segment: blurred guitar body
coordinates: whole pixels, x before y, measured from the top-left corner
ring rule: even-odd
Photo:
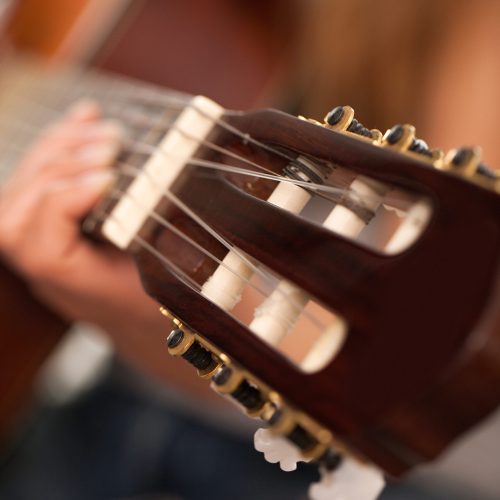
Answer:
[[[104,2],[96,0],[18,0],[4,5],[1,41],[2,73],[21,55],[33,56],[49,66],[54,63],[90,65],[195,94],[202,93],[211,96],[229,108],[246,108],[267,103],[274,80],[280,76],[281,65],[285,58],[285,46],[277,40],[287,40],[283,33],[270,35],[270,30],[264,28],[276,22],[281,0],[273,2],[258,1],[249,9],[237,2],[194,0],[182,2],[167,2],[155,0],[111,0]],[[25,282],[0,262],[0,352],[2,357],[0,367],[0,439],[6,437],[15,426],[17,417],[29,403],[33,390],[33,381],[39,369],[70,325],[36,300]],[[280,19],[278,23],[285,30],[291,29],[291,20]]]

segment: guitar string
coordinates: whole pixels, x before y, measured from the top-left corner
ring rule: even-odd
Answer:
[[[280,182],[284,182],[299,186],[309,190],[337,195],[338,196],[328,199],[335,203],[342,203],[346,201],[344,197],[350,197],[350,201],[357,204],[361,207],[365,207],[365,200],[369,198],[368,194],[362,198],[353,190],[348,187],[338,187],[300,180],[280,175],[269,169],[249,160],[242,156],[205,140],[201,141],[188,132],[174,125],[170,125],[157,130],[160,133],[165,133],[171,130],[175,130],[190,139],[199,142],[209,148],[228,155],[238,160],[245,162],[262,170],[267,173],[258,173],[254,171],[223,163],[199,159],[191,159],[188,164],[202,167],[206,167],[222,171]],[[158,147],[157,143],[147,143],[131,138],[126,138],[124,144],[124,150],[133,153],[150,154],[160,151],[164,154],[166,153]],[[34,135],[39,130],[26,123],[13,118],[9,120],[10,124],[15,123],[21,128],[32,130]]]
[[[254,272],[259,275],[268,283],[272,281],[272,278],[264,273],[261,269],[254,267],[252,263],[237,251],[228,242],[224,242],[225,246],[240,256],[249,266],[253,267]],[[235,272],[234,270],[228,267],[229,270],[244,282],[248,284],[258,292],[265,297],[266,293],[262,290],[254,286],[249,280]],[[134,168],[134,177],[143,172],[142,170],[133,165],[125,164],[122,161],[121,167]],[[167,221],[154,211],[149,214],[158,221],[162,221],[164,226]],[[208,256],[216,260],[220,264],[226,267],[222,262],[213,255],[201,249],[203,248],[199,246],[197,248],[202,251]],[[301,307],[298,303],[294,303],[289,297],[285,296],[283,297],[295,308],[300,309]],[[315,318],[311,316],[308,319],[313,323],[315,323],[318,328],[322,328],[324,325],[319,324]],[[214,232],[210,229],[208,232],[214,237]],[[208,230],[205,224],[201,223],[205,230]],[[179,206],[179,202],[175,199],[172,200]],[[188,215],[193,219],[193,212]],[[188,242],[194,245],[195,242],[192,240]],[[186,211],[186,207],[182,207],[180,208]],[[167,192],[166,196],[171,197]],[[306,316],[310,316],[309,315],[306,311]]]
[[[152,218],[162,226],[175,234],[219,265],[226,269],[248,286],[254,290],[265,299],[269,296],[263,289],[252,283],[250,279],[244,276],[239,273],[201,245],[188,235],[184,233],[163,217],[157,212],[148,209],[147,214],[148,218]],[[111,191],[110,196],[114,197],[118,200],[125,196],[135,204],[143,209],[146,207],[134,196],[129,192],[114,188]],[[305,310],[304,315],[318,328],[323,330],[326,326]],[[285,296],[286,300],[295,308],[300,311],[301,307]],[[294,324],[284,316],[283,318],[290,327]],[[135,177],[138,173],[133,166],[134,171],[130,173]],[[112,219],[116,222],[117,218],[113,215]],[[268,272],[267,280],[271,279]],[[107,219],[103,216],[101,222]],[[197,283],[201,290],[201,285]]]
[[[150,89],[154,87],[148,84],[139,84],[132,80],[125,77],[117,77],[104,74],[90,73],[90,81],[94,83],[99,82],[97,88],[100,93],[105,95],[109,93],[114,97],[111,103],[116,102],[116,90],[123,88],[123,82],[127,82],[126,87],[140,92],[139,99],[146,99],[146,89]],[[295,159],[279,150],[270,147],[254,139],[247,134],[242,134],[239,130],[220,120],[215,120],[204,112],[195,106],[192,106],[196,111],[218,125],[223,127],[238,135],[242,141],[255,143],[260,149],[264,146],[267,150],[286,158],[288,161],[294,161]],[[302,187],[314,190],[319,194],[329,191],[342,196],[331,199],[327,197],[330,201],[337,203],[342,202],[348,188],[341,194],[337,189],[325,185],[295,180],[288,177],[280,177],[282,181],[293,183]],[[169,93],[164,95],[165,90],[158,87],[154,89],[154,100],[152,101],[156,106],[158,98],[163,103],[170,103],[175,102],[178,110],[186,106],[189,102],[189,96],[184,96],[181,99],[177,93],[174,97]],[[234,158],[252,165],[271,174],[278,175],[273,172],[260,165],[232,152],[219,147],[208,141],[202,141],[206,146],[219,152],[223,152]],[[232,171],[226,164],[222,164],[221,169],[235,173],[246,175],[257,175],[251,171],[244,172],[236,166]],[[33,100],[32,104],[41,106],[47,110],[56,113],[60,112],[60,108],[54,109],[42,103]],[[83,90],[88,90],[89,86],[81,77],[78,81]],[[363,200],[356,194],[357,200],[351,200],[363,206]],[[189,132],[176,128],[179,132],[186,136],[190,136]],[[151,128],[151,120],[145,119],[146,127]],[[131,95],[129,91],[125,93],[125,99],[130,100]],[[77,75],[80,76],[82,72],[77,70]],[[164,128],[162,132],[166,132],[169,128]],[[103,79],[107,85],[102,85]],[[158,122],[154,126],[159,126]],[[76,93],[73,90],[72,95]],[[60,80],[58,85],[61,86]]]
[[[337,195],[339,201],[346,196],[350,196],[353,202],[360,204],[364,202],[355,191],[343,187],[341,188],[306,182],[279,175],[271,171],[273,174],[260,173],[250,170],[218,162],[200,159],[190,159],[185,164],[216,170],[270,180],[277,182],[284,182],[315,191],[322,191]],[[158,153],[170,159],[175,158],[175,155],[166,152],[159,147],[148,143],[144,143],[130,138],[125,140],[123,151],[136,152],[143,154],[149,154]],[[15,123],[18,128],[33,132],[34,136],[38,131],[37,128],[30,125],[25,122],[17,122],[16,117],[8,121],[12,124]],[[178,127],[170,126],[169,130],[174,129],[186,133]],[[11,149],[16,148],[15,144],[10,144]],[[195,139],[191,134],[185,133],[191,138]],[[132,146],[127,150],[127,144]],[[22,154],[22,148],[17,151]],[[0,122],[0,132],[2,128],[2,124]],[[37,136],[43,136],[43,132]],[[245,158],[241,157],[242,161]],[[270,170],[263,168],[267,171]],[[331,201],[337,201],[336,199]]]
[[[274,282],[269,272],[258,267],[252,262],[240,251],[236,247],[226,240],[220,235],[200,217],[189,209],[170,189],[162,190],[163,197],[166,197],[207,232],[221,243],[226,249],[239,257],[253,272],[259,276],[274,289]],[[157,185],[149,175],[147,171],[142,170],[133,165],[125,165],[132,174],[134,178],[141,174],[145,174],[146,178],[151,185],[153,189],[157,189]],[[301,310],[302,306],[292,297],[289,296],[280,289],[277,289],[279,294],[291,305],[297,310]],[[314,324],[318,322],[310,315],[308,311],[303,312]],[[251,285],[250,281],[246,278],[238,274],[235,274],[243,281]],[[259,292],[265,297],[266,293],[262,291]],[[156,213],[158,217],[162,216]]]
[[[169,195],[172,200],[194,219],[197,219],[197,222],[215,238],[230,250],[234,250],[234,247],[230,243],[226,241],[208,225],[203,221],[186,206],[171,193]],[[264,146],[258,141],[253,140],[248,134],[243,134],[235,128],[228,125],[221,121],[217,122],[233,133],[239,135],[242,140],[246,142],[252,142],[260,147]],[[243,170],[233,166],[232,172],[236,171],[238,173],[243,173],[246,175],[257,175],[252,171],[241,171]],[[268,147],[264,145],[266,149],[276,154],[277,153],[284,156],[288,159],[293,160],[293,158],[287,155],[283,155],[282,152]],[[206,163],[202,166],[209,166],[211,169],[217,166],[212,162],[209,164]],[[270,176],[274,180],[282,180],[282,178],[275,176]],[[254,268],[254,272],[261,274],[260,273],[258,268]],[[253,265],[250,261],[246,262],[252,267]],[[225,165],[221,165],[225,168],[232,168]],[[203,114],[204,114],[201,110],[197,110]],[[208,117],[213,121],[214,121],[212,117]],[[245,260],[244,256],[241,257]],[[235,253],[239,253],[236,250]]]
[[[203,221],[193,212],[171,193],[166,193],[167,198],[168,197],[178,206],[201,226],[230,251],[232,251],[242,259],[254,272],[256,274],[260,275],[265,281],[269,281],[269,276],[267,275],[260,269],[255,266],[231,244],[220,236],[216,231]],[[218,167],[227,169],[232,168],[225,165],[218,165],[213,162],[200,163],[200,165],[211,168]],[[266,177],[275,180],[280,180],[283,178],[273,175],[273,176]],[[233,168],[231,170],[241,174],[242,169]],[[301,305],[291,303],[292,306],[296,308],[301,308]],[[245,174],[256,175],[255,172],[250,171],[246,171]],[[291,302],[288,297],[284,296],[286,301]],[[261,290],[257,290],[262,294],[265,295]],[[161,151],[161,153],[165,155],[165,152]],[[154,151],[148,150],[148,153]],[[241,279],[244,277],[240,276],[238,277]],[[243,279],[246,283],[248,280]],[[315,321],[312,317],[311,321]],[[337,190],[341,192],[343,190]]]

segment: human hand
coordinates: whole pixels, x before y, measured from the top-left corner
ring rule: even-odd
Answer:
[[[120,309],[134,301],[136,311],[152,304],[143,292],[130,258],[110,247],[93,243],[82,235],[79,223],[100,198],[112,179],[111,165],[120,147],[120,128],[114,123],[102,120],[97,104],[85,101],[73,107],[60,121],[46,130],[31,148],[11,177],[2,187],[0,198],[0,253],[9,264],[28,278],[33,289],[46,302],[69,319],[82,319],[96,323],[106,328],[113,326]]]
[[[105,329],[112,338],[117,349],[124,357],[150,375],[180,386],[205,398],[213,396],[206,385],[196,377],[192,368],[182,361],[171,362],[166,350],[159,349],[168,334],[170,326],[167,320],[159,314],[157,304],[144,293],[133,260],[127,255],[109,246],[92,242],[83,235],[79,223],[101,197],[112,179],[111,164],[119,149],[120,131],[116,124],[101,120],[99,106],[88,101],[75,106],[58,122],[45,131],[27,153],[11,177],[0,189],[0,255],[28,281],[35,294],[44,302],[69,320],[82,320],[93,323]]]

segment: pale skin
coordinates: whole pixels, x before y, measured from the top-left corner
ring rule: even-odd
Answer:
[[[134,263],[129,256],[109,246],[95,244],[83,236],[79,223],[101,197],[112,181],[111,165],[120,145],[120,129],[118,124],[101,119],[98,105],[89,101],[82,101],[71,108],[62,119],[43,132],[27,153],[10,179],[0,189],[0,255],[16,270],[27,277],[34,292],[48,305],[70,320],[82,320],[98,325],[109,333],[121,354],[154,377],[179,385],[199,396],[212,398],[212,394],[205,383],[197,378],[192,368],[180,360],[171,360],[163,345],[171,326],[169,321],[158,313],[158,305],[144,293]]]

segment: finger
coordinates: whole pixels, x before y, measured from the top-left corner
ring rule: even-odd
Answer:
[[[78,122],[60,122],[41,134],[40,139],[34,146],[38,149],[67,148],[65,149],[77,148],[84,144],[100,140],[121,140],[123,133],[123,128],[120,123],[114,120],[99,120],[97,121],[80,123]]]
[[[46,259],[58,251],[56,243],[60,242],[63,247],[67,241],[77,239],[79,235],[79,220],[89,212],[102,195],[114,178],[113,174],[109,169],[73,177],[67,177],[42,185],[32,184],[25,189],[2,198],[0,202],[0,251],[12,260],[22,261],[24,249],[27,254],[34,253],[30,247],[34,245],[38,248],[37,253],[47,252]],[[40,246],[40,242],[53,242],[44,247],[43,252]]]
[[[60,133],[55,133],[51,136],[45,136],[34,146],[29,154],[23,159],[13,176],[33,176],[39,171],[45,169],[55,162],[60,162],[62,157],[67,156],[73,153],[85,161],[97,163],[109,163],[109,158],[114,158],[118,152],[121,146],[123,134],[121,127],[114,122],[105,121],[94,124],[73,124],[62,129]]]
[[[81,234],[80,221],[100,199],[114,178],[110,170],[66,179],[50,185],[45,193],[34,193],[39,198],[34,202],[25,199],[28,208],[24,207],[23,215],[18,216],[17,227],[4,218],[4,228],[0,227],[0,247],[14,265],[22,272],[40,279],[50,279],[52,273],[61,272],[61,268],[68,266],[76,253],[82,251],[81,247],[86,244]]]

